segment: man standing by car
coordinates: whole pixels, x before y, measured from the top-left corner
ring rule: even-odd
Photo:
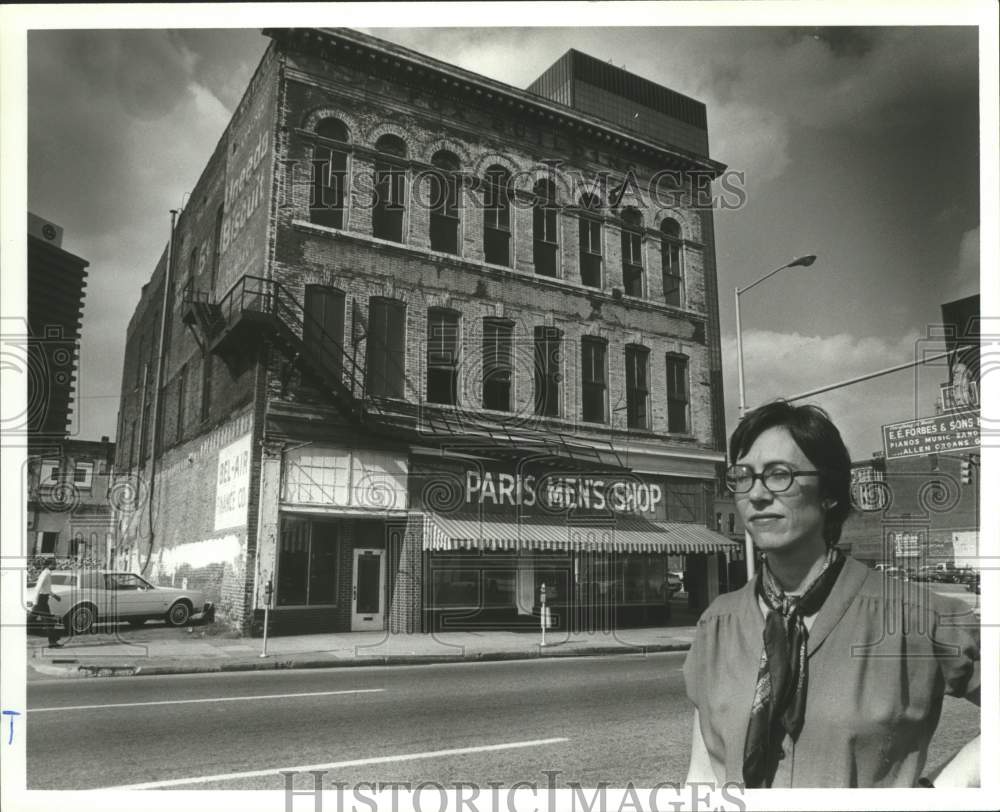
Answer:
[[[36,585],[36,595],[33,610],[44,626],[50,647],[56,647],[60,638],[59,625],[50,608],[50,600],[62,601],[60,597],[52,592],[52,584],[51,571],[55,565],[55,560],[47,557],[43,562],[43,570],[39,573]]]

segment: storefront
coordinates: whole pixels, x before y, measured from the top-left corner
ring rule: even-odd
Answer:
[[[406,458],[393,453],[310,444],[284,452],[281,459],[277,530],[273,550],[267,550],[266,539],[262,539],[261,559],[264,570],[272,560],[272,632],[279,633],[378,631],[387,629],[389,609],[406,520]]]
[[[669,575],[680,572],[701,601],[718,593],[728,560],[739,552],[739,546],[705,525],[707,495],[701,481],[630,473],[590,475],[543,470],[448,466],[416,461],[410,474],[410,501],[415,509],[422,509],[424,576],[423,626],[426,631],[537,627],[540,596],[543,585],[555,628],[578,631],[670,623],[677,578]]]

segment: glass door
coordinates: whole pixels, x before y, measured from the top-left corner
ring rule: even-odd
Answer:
[[[384,549],[355,549],[354,554],[351,631],[376,630],[384,629],[384,610],[385,576]]]

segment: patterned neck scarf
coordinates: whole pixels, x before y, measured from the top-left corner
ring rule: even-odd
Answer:
[[[771,787],[780,760],[784,755],[782,744],[787,733],[796,741],[803,725],[808,682],[807,641],[808,636],[803,617],[817,612],[830,592],[846,560],[838,550],[831,548],[827,553],[823,568],[801,596],[788,596],[781,590],[767,566],[766,558],[756,583],[755,592],[768,608],[763,637],[764,642],[745,745],[743,776],[747,788]]]

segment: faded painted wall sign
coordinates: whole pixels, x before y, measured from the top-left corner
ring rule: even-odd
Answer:
[[[273,134],[276,117],[276,91],[277,83],[273,59],[262,64],[233,119],[227,134],[224,207],[219,233],[219,267],[216,291],[219,296],[244,274],[263,275],[268,232],[271,186],[270,181],[273,162]]]
[[[250,476],[251,435],[248,434],[220,450],[217,467],[214,530],[217,531],[233,527],[245,526],[247,521],[247,501]]]

